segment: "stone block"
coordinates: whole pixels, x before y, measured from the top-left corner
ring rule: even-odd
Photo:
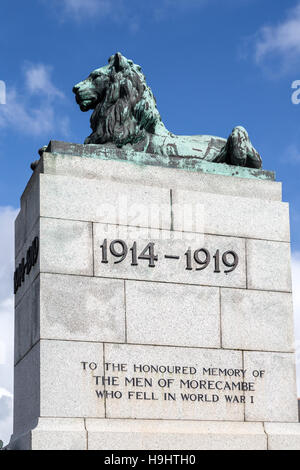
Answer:
[[[220,348],[220,312],[219,289],[215,288],[161,283],[126,281],[126,307],[127,329],[127,339],[128,343],[165,345]]]
[[[87,450],[87,435],[84,423],[84,419],[75,419],[65,418],[61,419],[57,418],[40,418],[38,426],[32,432],[32,450]]]
[[[119,372],[113,371],[111,365],[106,366],[106,377],[117,376],[117,385],[105,388],[108,392],[117,391],[123,395],[116,398],[106,397],[106,418],[155,419],[194,420],[239,421],[244,421],[244,407],[243,400],[238,403],[228,402],[225,396],[237,393],[213,389],[214,385],[207,382],[212,381],[226,381],[226,379],[214,376],[210,368],[223,369],[242,370],[242,352],[210,349],[169,347],[105,344],[105,364],[125,364],[125,370]],[[238,392],[239,397],[245,394],[242,392]],[[151,369],[151,365],[158,369]],[[201,380],[205,382],[200,384]]]
[[[234,289],[221,289],[222,347],[230,349],[284,352],[294,352],[294,347],[293,299],[291,294],[285,293],[269,292]]]
[[[15,303],[17,306],[24,294],[30,287],[40,272],[60,274],[67,274],[93,276],[93,244],[92,223],[85,222],[44,218],[40,218],[29,235],[26,243],[17,256],[15,266],[17,269],[24,257],[26,263],[26,254],[35,237],[39,237],[39,251],[36,263],[31,270],[29,274],[25,274],[24,279],[15,296]]]
[[[172,204],[173,224],[174,230],[182,231],[180,230],[219,235],[289,242],[290,238],[289,215],[289,207],[287,203],[249,198],[242,197],[224,196],[221,197],[217,194],[207,194],[194,191],[187,191],[173,190]]]
[[[195,155],[191,158],[180,158],[176,155],[170,155],[166,156],[140,151],[135,151],[127,147],[119,148],[109,146],[105,148],[106,146],[89,144],[89,145],[69,143],[51,140],[47,148],[47,151],[54,154],[74,156],[79,156],[85,158],[102,159],[100,160],[126,161],[141,166],[156,166],[171,169],[177,168],[199,173],[205,173],[254,179],[274,181],[276,175],[272,171],[222,164],[215,163],[199,158],[199,155]],[[172,144],[172,139],[167,138],[168,144]],[[193,139],[196,145],[198,139]],[[208,140],[206,139],[208,145]]]
[[[87,222],[42,218],[40,220],[40,271],[48,273],[82,275],[93,276],[92,230],[92,224]]]
[[[41,273],[26,292],[17,306],[15,316],[15,364],[21,359],[39,339],[50,339],[80,341],[109,342],[125,342],[125,298],[124,281],[120,280],[104,279],[82,276],[61,275]]]
[[[94,224],[94,256],[95,276],[134,280],[154,281],[187,284],[246,288],[245,266],[245,240],[231,237],[218,237],[198,234],[167,231],[160,231],[100,224]],[[126,242],[128,252],[124,261],[120,262],[120,258],[112,256],[110,249],[111,242],[120,239]],[[230,269],[223,264],[222,255],[229,251],[234,251],[238,256],[238,264],[235,270],[227,274],[224,272]],[[210,261],[206,269],[196,270],[204,266],[196,263],[193,256],[195,251],[204,248],[209,251]],[[148,259],[139,259],[139,255],[147,246],[150,241],[154,243],[154,255],[159,258],[154,263],[156,267],[151,267]],[[187,250],[191,248],[191,270],[187,270]],[[132,248],[135,241],[137,242],[137,259],[133,262]],[[220,272],[216,272],[215,256],[217,253],[219,249]],[[107,261],[103,257],[103,243],[107,238]],[[122,250],[119,242],[113,248],[120,254]],[[206,256],[202,251],[198,256],[203,262]],[[169,259],[164,256],[178,256],[180,259]],[[228,255],[227,261],[232,263],[233,255]]]
[[[38,342],[30,351],[15,367],[14,372],[14,437],[27,433],[31,429],[31,425],[37,420],[40,414],[40,404],[41,400],[40,393],[40,369],[41,365],[40,356],[40,345]]]
[[[88,436],[88,446],[90,450],[196,450],[267,450],[267,442],[262,423],[216,422],[177,421],[171,420],[125,420],[115,419],[97,420],[87,419],[86,424]]]
[[[270,241],[254,240],[247,240],[247,280],[249,289],[290,292],[292,291],[291,267],[290,260],[290,244],[286,243],[278,243]]]
[[[170,189],[139,185],[127,184],[105,180],[85,179],[84,178],[47,175],[41,174],[40,179],[41,216],[48,217],[115,224],[148,227],[160,229],[170,229],[171,224]]]
[[[246,421],[287,422],[298,422],[298,407],[297,400],[296,379],[295,358],[294,354],[284,353],[252,352],[244,352],[244,368],[247,369],[246,379],[255,382],[255,395],[254,404],[246,402],[245,415]],[[253,371],[263,371],[263,378],[253,378]]]
[[[41,340],[41,387],[40,394],[41,398],[40,413],[41,417],[77,418],[89,416],[92,417],[105,417],[104,402],[99,401],[94,391],[95,385],[95,375],[103,375],[103,345],[100,343],[92,343],[72,341],[67,341]],[[91,370],[88,366],[84,371],[82,362],[97,364],[97,368]]]
[[[30,287],[23,296],[21,300],[15,308],[15,334],[14,357],[14,362],[15,364],[20,361],[31,348],[40,338],[40,277],[38,276],[35,281],[33,281]]]
[[[118,280],[94,278],[89,277],[47,274],[41,274],[41,304],[40,308],[41,322],[41,339],[55,339],[79,341],[108,342],[125,342],[125,312],[124,281]]]
[[[221,175],[214,175],[173,168],[158,167],[146,165],[139,165],[131,163],[119,161],[90,158],[60,154],[53,154],[45,152],[42,157],[43,163],[43,172],[47,174],[67,176],[73,176],[83,178],[103,180],[122,183],[162,187],[173,189],[193,190],[200,192],[260,199],[281,201],[282,193],[281,182],[267,181],[237,177],[233,178]]]
[[[300,423],[265,423],[265,430],[268,436],[268,449],[277,451],[282,450],[295,450],[300,451]]]
[[[21,208],[15,222],[15,256],[17,256],[21,250],[28,241],[29,236],[37,222],[40,215],[40,188],[39,173],[33,173],[25,189],[21,198]]]
[[[20,270],[20,266],[23,264],[24,265],[24,276],[20,286],[18,288],[15,297],[15,306],[17,307],[24,295],[32,285],[34,281],[37,277],[40,271],[40,254],[41,250],[40,237],[40,221],[38,220],[31,231],[27,236],[26,242],[21,249],[15,259],[15,273],[18,269],[21,273],[23,269]],[[28,251],[32,245],[36,237],[40,238],[39,239],[39,243],[38,254],[35,264],[31,268],[29,272],[26,268],[27,260],[27,255]],[[12,290],[14,286],[14,282],[12,282]]]
[[[85,428],[84,419],[68,418],[40,418],[34,425],[33,429],[23,435],[13,436],[9,446],[9,450],[42,450],[46,451],[61,450],[87,450],[87,434]]]

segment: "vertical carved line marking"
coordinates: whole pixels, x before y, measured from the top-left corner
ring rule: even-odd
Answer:
[[[170,211],[171,221],[171,225],[170,230],[173,231],[174,231],[174,220],[173,203],[173,191],[174,190],[170,189]]]
[[[103,367],[104,385],[104,415],[105,419],[107,417],[106,402],[106,379],[105,362],[105,343],[103,343]]]
[[[92,234],[92,258],[93,272],[93,276],[95,276],[95,261],[94,257],[95,259],[94,252],[95,249],[94,244],[94,223],[92,222],[91,226],[92,226],[91,230]]]
[[[126,302],[127,304],[126,291],[126,280],[124,280],[124,303],[125,319],[125,343],[129,342],[128,341],[127,326],[127,309]]]
[[[242,367],[244,371],[245,369],[245,356],[244,358],[245,351],[242,351]],[[244,416],[244,422],[246,422],[246,400],[245,398],[245,403],[243,404]],[[246,398],[247,396],[245,390],[243,393]],[[244,379],[245,381],[245,378]]]
[[[220,322],[220,345],[221,349],[223,349],[223,345],[222,330],[222,301],[221,297],[222,293],[221,292],[221,288],[219,288],[219,306]]]
[[[247,239],[245,239],[245,269],[246,285],[246,289],[248,289],[248,262],[247,257],[248,259],[248,246]]]

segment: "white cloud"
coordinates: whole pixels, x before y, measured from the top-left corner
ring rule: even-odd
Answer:
[[[131,9],[130,1],[129,3],[124,0],[56,0],[62,7],[65,14],[72,18],[78,20],[89,17],[94,17],[103,18],[108,16],[112,19],[118,21],[129,21],[129,28],[132,29],[137,23],[137,16],[133,17],[133,22],[130,21],[133,15],[139,14],[141,21],[141,17],[144,13],[149,17],[164,17],[166,11],[177,9],[186,9],[192,7],[198,7],[208,3],[212,0],[164,0],[156,1],[152,3],[142,2],[138,5],[133,5]],[[215,0],[218,1],[225,1],[223,0]]]
[[[12,398],[13,396],[9,391],[5,389],[0,387],[0,400],[3,396],[4,397]]]
[[[66,117],[59,117],[55,111],[55,99],[59,97],[60,99],[64,99],[64,94],[53,85],[51,78],[51,67],[41,64],[36,65],[27,63],[23,70],[25,77],[25,89],[27,93],[19,91],[12,87],[7,87],[6,100],[6,104],[0,107],[0,127],[13,129],[29,135],[47,135],[57,129],[59,129],[61,133],[69,131],[69,119]]]
[[[282,160],[286,162],[288,161],[295,164],[299,164],[300,162],[300,151],[297,145],[293,144],[290,144],[284,152],[284,154]]]
[[[64,12],[69,15],[78,19],[82,18],[82,16],[88,17],[92,17],[96,15],[102,17],[106,16],[112,12],[116,6],[117,1],[105,0],[59,0],[59,3],[63,5]]]
[[[31,135],[41,135],[49,133],[53,130],[55,121],[54,118],[54,111],[52,107],[42,104],[38,107],[32,109],[29,103],[14,89],[10,89],[7,93],[7,105],[0,107],[0,127],[8,127],[22,132],[23,133]]]
[[[31,94],[40,94],[48,96],[51,98],[59,97],[60,98],[64,98],[64,94],[59,90],[55,87],[51,80],[52,67],[41,64],[34,64],[28,63],[24,68],[24,72],[26,81],[26,85],[28,89]]]
[[[300,59],[300,2],[290,11],[289,11],[285,20],[276,25],[270,25],[262,27],[259,32],[255,36],[255,59],[257,64],[264,65],[269,59],[276,58],[277,60],[277,71],[285,70]],[[278,59],[280,59],[280,63],[278,63]]]
[[[169,20],[170,15],[179,14],[183,12],[188,12],[198,8],[207,7],[214,7],[222,4],[227,7],[232,6],[241,6],[256,0],[153,0],[149,2],[142,1],[138,2],[134,2],[122,0],[56,0],[56,5],[60,7],[60,12],[63,12],[57,17],[60,19],[71,19],[80,22],[86,19],[103,19],[119,23],[126,23],[130,31],[135,33],[139,30],[142,23],[146,20],[162,21]],[[50,4],[45,0],[41,0],[45,3]]]
[[[13,402],[12,397],[6,396],[4,396],[0,398],[0,440],[2,440],[5,446],[9,443],[12,432],[12,420],[13,406]]]

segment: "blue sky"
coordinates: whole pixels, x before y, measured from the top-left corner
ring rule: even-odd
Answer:
[[[300,106],[292,103],[292,83],[300,78],[300,0],[173,0],[26,0],[26,2],[1,0],[0,16],[0,79],[6,83],[6,104],[0,104],[0,221],[3,250],[0,254],[0,320],[3,326],[0,336],[0,370],[3,382],[0,386],[0,400],[5,403],[6,415],[0,418],[0,432],[8,429],[10,420],[11,368],[12,347],[6,341],[11,328],[12,305],[10,279],[12,267],[12,223],[19,205],[19,198],[31,173],[30,163],[37,158],[37,150],[52,139],[81,143],[90,132],[88,115],[80,112],[72,93],[73,85],[88,75],[91,70],[106,64],[109,56],[118,51],[140,64],[156,97],[159,110],[168,129],[177,134],[209,134],[227,137],[235,125],[246,126],[254,145],[262,155],[264,168],[276,171],[278,180],[283,182],[284,201],[290,201],[295,300],[296,312],[300,311],[300,296],[297,291],[300,279],[300,198],[299,181],[300,159]],[[296,331],[300,330],[299,313]]]

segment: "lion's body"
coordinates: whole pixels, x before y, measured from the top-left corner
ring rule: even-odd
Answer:
[[[76,99],[82,111],[94,110],[91,117],[92,134],[85,140],[85,144],[107,144],[125,148],[130,147],[137,151],[167,156],[171,155],[185,158],[194,157],[209,161],[257,168],[261,168],[261,158],[250,142],[247,132],[241,127],[235,128],[228,140],[222,138],[202,135],[192,136],[178,136],[169,132],[163,124],[151,89],[147,86],[145,78],[139,66],[117,53],[109,59],[109,64],[92,72],[88,78],[75,86],[73,90],[76,95]]]
[[[133,144],[128,144],[136,151],[146,153],[156,154],[164,156],[192,157],[202,159],[213,162],[226,143],[226,140],[217,137],[205,135],[185,136],[175,135],[167,132],[165,133],[156,133],[148,135],[143,140]]]

